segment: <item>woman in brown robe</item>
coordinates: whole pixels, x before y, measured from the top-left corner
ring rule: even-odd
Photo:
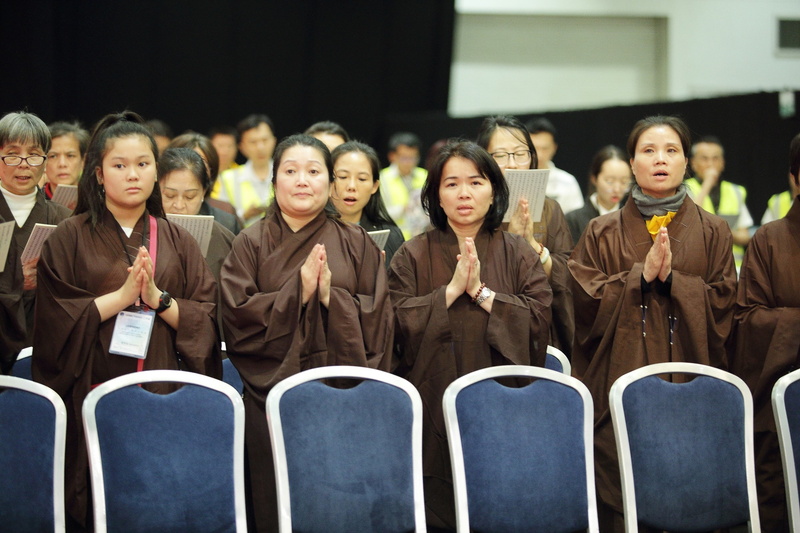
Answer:
[[[507,228],[509,232],[523,236],[539,255],[553,293],[552,312],[549,343],[564,352],[567,356],[571,356],[574,332],[574,316],[573,301],[568,282],[567,261],[572,251],[573,243],[566,219],[558,202],[546,197],[540,221],[534,222],[530,216],[527,199],[521,199],[518,205],[514,206],[514,214]],[[484,119],[478,134],[477,143],[491,154],[503,172],[508,169],[537,169],[536,151],[525,125],[513,116],[494,116]]]
[[[50,133],[43,121],[33,114],[22,111],[9,113],[0,120],[0,211],[0,223],[13,223],[11,242],[0,273],[0,374],[9,373],[20,350],[31,345],[34,337],[34,311],[36,280],[36,260],[31,260],[22,265],[21,256],[35,225],[39,223],[55,225],[71,215],[71,210],[58,204],[50,202],[36,185],[44,173],[46,158],[51,142]]]
[[[105,117],[96,127],[87,154],[87,174],[81,182],[76,215],[60,224],[44,244],[39,265],[35,320],[41,334],[35,337],[32,365],[34,379],[54,389],[64,400],[68,410],[66,461],[66,502],[70,523],[68,530],[80,531],[90,526],[87,455],[81,421],[82,402],[93,386],[115,377],[140,370],[180,368],[221,378],[221,363],[216,323],[216,284],[191,234],[164,219],[156,176],[156,144],[139,115],[129,112]],[[120,312],[138,309],[155,313],[145,360],[110,353],[113,331]],[[147,387],[155,392],[168,392],[168,387],[158,385]]]
[[[428,525],[432,528],[455,529],[454,499],[448,448],[442,410],[442,397],[445,389],[453,380],[474,370],[502,364],[543,365],[548,341],[552,294],[538,256],[522,237],[499,230],[508,202],[508,189],[499,167],[485,150],[470,141],[446,145],[439,153],[422,190],[422,201],[434,228],[404,243],[391,262],[389,283],[397,322],[397,337],[401,358],[397,372],[417,387],[423,399],[423,467]]]
[[[725,221],[700,209],[688,196],[683,182],[690,143],[688,128],[679,118],[657,116],[638,121],[627,140],[630,162],[636,182],[624,207],[618,211],[593,219],[586,228],[568,263],[575,302],[576,326],[572,363],[574,375],[583,381],[592,393],[595,409],[595,452],[601,531],[619,530],[623,527],[621,494],[616,447],[608,405],[608,393],[614,381],[626,372],[649,364],[670,361],[687,361],[728,369],[724,345],[730,331],[736,284],[736,276],[731,249],[731,233]]]
[[[740,274],[734,322],[735,331],[731,367],[732,371],[746,381],[754,395],[756,469],[762,530],[772,532],[789,531],[788,515],[780,453],[771,401],[772,390],[778,378],[798,368],[800,356],[800,276],[794,265],[800,254],[800,202],[796,200],[785,217],[762,226],[754,235],[747,248]],[[790,175],[794,185],[800,185],[800,133],[792,141],[790,147]]]
[[[385,271],[379,249],[364,229],[340,221],[329,201],[329,188],[334,176],[330,153],[321,141],[306,135],[294,135],[283,140],[274,152],[272,181],[276,200],[265,218],[239,233],[223,266],[221,276],[224,328],[228,355],[240,373],[245,386],[246,446],[255,531],[276,531],[278,524],[274,474],[265,407],[266,397],[272,387],[284,378],[310,368],[332,365],[351,365],[390,370],[394,327]]]

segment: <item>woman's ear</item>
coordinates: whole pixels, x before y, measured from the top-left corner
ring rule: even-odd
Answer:
[[[95,172],[98,183],[102,185],[103,183],[103,177],[102,168],[100,167],[95,167]]]

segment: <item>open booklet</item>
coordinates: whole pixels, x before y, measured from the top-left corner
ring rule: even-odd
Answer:
[[[167,219],[181,226],[188,231],[196,240],[204,257],[207,255],[212,231],[215,218],[211,215],[191,215],[167,214]]]
[[[367,232],[373,239],[381,250],[384,250],[391,230],[386,229],[384,230],[378,230]]]
[[[58,226],[55,225],[36,223],[27,242],[20,258],[22,264],[24,264],[34,260],[38,260],[40,256],[43,243]]]
[[[509,222],[517,207],[520,198],[524,198],[528,200],[529,206],[529,211],[532,218],[533,222],[540,222],[546,194],[547,185],[549,174],[549,169],[528,169],[524,170],[514,169],[509,169],[505,171],[505,178],[509,188],[509,206],[504,218],[503,222]]]
[[[78,185],[73,185],[63,184],[57,186],[51,200],[72,210],[74,210],[77,204],[78,196]]]
[[[0,224],[0,273],[4,272],[9,250],[13,239],[13,232],[16,224],[17,223],[13,220]]]

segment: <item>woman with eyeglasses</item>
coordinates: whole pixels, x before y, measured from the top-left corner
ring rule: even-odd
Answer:
[[[37,261],[38,257],[23,264],[21,260],[22,253],[35,225],[39,223],[55,225],[71,215],[71,210],[63,206],[50,202],[37,186],[45,170],[46,155],[51,146],[51,136],[46,124],[34,114],[21,111],[6,114],[0,121],[0,200],[0,223],[12,223],[11,243],[6,256],[0,259],[5,261],[0,272],[0,372],[7,374],[13,365],[17,354],[20,350],[32,344]]]
[[[508,189],[500,169],[490,155],[475,143],[461,141],[445,145],[435,157],[421,194],[423,208],[428,212],[433,229],[407,241],[395,255],[390,267],[389,284],[396,317],[396,343],[400,351],[398,373],[416,386],[423,397],[423,452],[424,488],[429,531],[455,530],[454,502],[448,448],[443,418],[442,399],[446,387],[457,378],[478,369],[505,364],[534,365],[543,366],[549,335],[550,308],[552,294],[538,256],[521,236],[502,231],[500,227],[508,202]]]
[[[574,315],[572,297],[568,284],[568,273],[566,264],[572,250],[573,243],[565,217],[558,203],[550,198],[545,199],[541,220],[537,222],[532,220],[528,199],[522,198],[516,206],[510,206],[514,213],[507,228],[509,232],[523,236],[538,255],[553,292],[552,315],[549,343],[569,356],[572,350],[574,330]],[[503,172],[512,169],[537,169],[537,155],[525,125],[514,116],[491,116],[484,120],[478,133],[477,143],[488,151]]]

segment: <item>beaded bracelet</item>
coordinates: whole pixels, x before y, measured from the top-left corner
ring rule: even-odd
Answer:
[[[542,246],[542,252],[540,252],[540,260],[542,265],[546,264],[546,263],[550,258],[550,252],[548,248],[544,246]]]
[[[472,299],[472,302],[475,303],[477,299],[478,299],[486,285],[485,283],[482,283],[479,288],[476,294]]]

